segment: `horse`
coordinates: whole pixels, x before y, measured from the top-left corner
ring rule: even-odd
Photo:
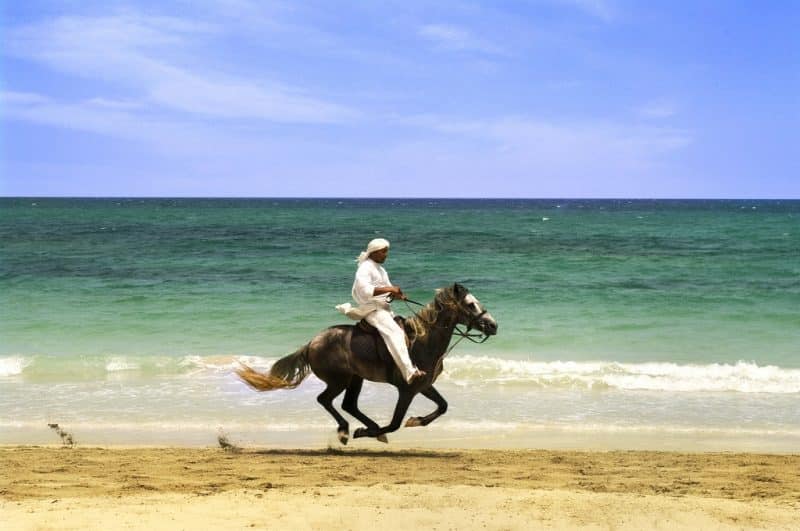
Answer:
[[[484,341],[497,333],[497,322],[466,287],[456,284],[437,290],[434,299],[405,321],[405,330],[410,344],[409,353],[413,363],[427,374],[409,384],[405,381],[376,330],[366,331],[360,324],[332,326],[322,331],[295,352],[276,361],[267,373],[261,373],[243,364],[236,372],[243,381],[257,391],[295,388],[312,372],[328,386],[316,399],[336,419],[338,440],[346,445],[349,438],[349,423],[333,405],[333,400],[346,390],[341,408],[365,425],[353,432],[353,438],[372,437],[384,443],[389,442],[385,434],[398,430],[414,397],[419,393],[436,403],[437,409],[426,416],[409,418],[405,427],[426,426],[446,412],[448,404],[433,385],[443,370],[443,361],[454,332],[464,337],[471,337],[470,330],[478,330]],[[398,397],[391,422],[381,427],[358,408],[358,398],[365,380],[390,384],[398,388]],[[456,328],[459,324],[466,327],[466,333]]]

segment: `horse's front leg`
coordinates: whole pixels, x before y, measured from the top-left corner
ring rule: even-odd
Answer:
[[[342,408],[364,424],[367,428],[358,428],[354,431],[353,438],[368,437],[377,437],[379,441],[386,443],[388,440],[384,434],[379,434],[379,425],[365,414],[358,408],[358,400],[363,384],[363,378],[355,376],[351,379],[351,382],[346,391],[342,404]]]
[[[380,428],[379,435],[382,435],[386,433],[395,431],[400,428],[403,419],[416,393],[406,389],[400,390],[393,417],[389,425]]]
[[[426,426],[447,411],[448,405],[446,401],[436,389],[432,386],[431,386],[419,392],[437,404],[437,409],[429,415],[422,417],[410,417],[404,426],[408,427]]]

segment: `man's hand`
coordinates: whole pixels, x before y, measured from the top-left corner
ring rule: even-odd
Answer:
[[[407,298],[400,287],[398,286],[392,286],[392,288],[394,288],[393,294],[393,298],[402,300],[406,300]]]
[[[407,300],[407,297],[399,286],[386,286],[388,287],[375,288],[373,294],[374,295],[388,294],[393,299]]]

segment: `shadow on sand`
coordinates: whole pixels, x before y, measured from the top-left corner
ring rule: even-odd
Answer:
[[[331,455],[353,457],[378,458],[407,458],[411,457],[418,458],[436,458],[459,457],[461,453],[449,451],[409,450],[394,450],[348,449],[328,447],[324,449],[264,449],[250,450],[244,449],[238,455],[245,456],[249,454],[262,455],[300,456],[307,457],[319,456],[319,457]]]

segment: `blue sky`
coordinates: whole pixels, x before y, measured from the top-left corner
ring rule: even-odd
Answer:
[[[0,195],[139,196],[555,197],[800,198],[800,2],[566,0],[397,2],[303,2],[220,0],[114,2],[30,0],[4,3],[0,37],[2,41]]]

